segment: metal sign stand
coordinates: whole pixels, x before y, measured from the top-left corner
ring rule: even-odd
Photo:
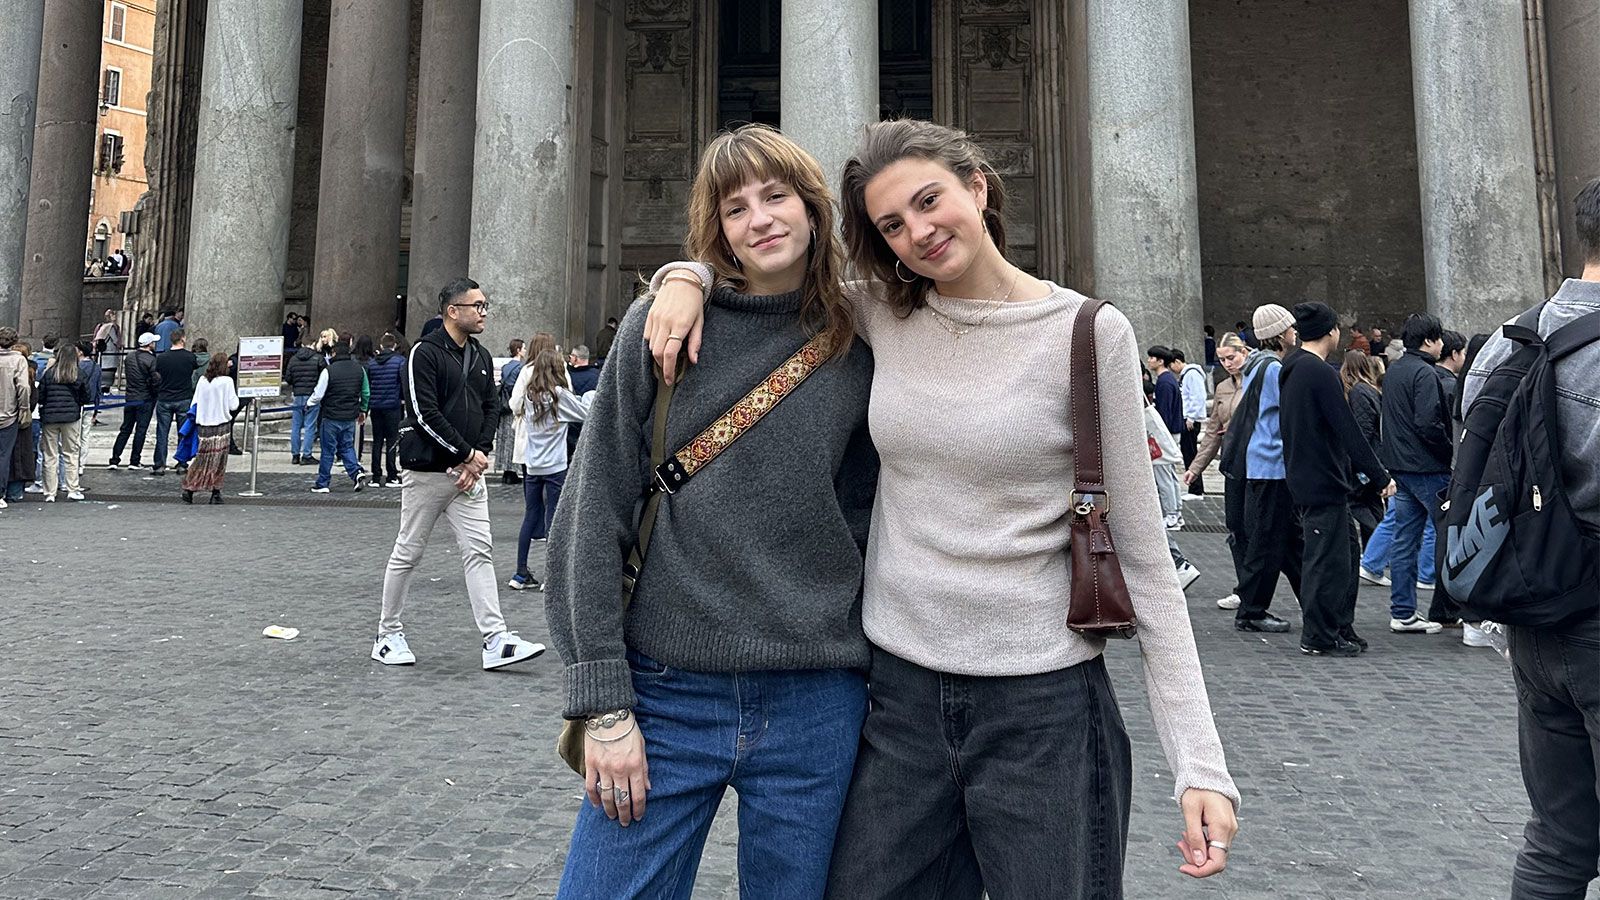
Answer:
[[[252,400],[251,421],[251,433],[250,444],[252,457],[251,462],[250,489],[239,494],[240,497],[252,498],[266,496],[261,492],[257,490],[257,479],[259,451],[260,404],[258,398]]]

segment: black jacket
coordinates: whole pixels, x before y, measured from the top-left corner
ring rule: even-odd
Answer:
[[[140,349],[127,356],[124,373],[128,403],[150,404],[156,400],[161,383],[161,374],[157,371],[155,353]]]
[[[197,356],[193,352],[183,348],[172,348],[156,355],[155,366],[161,377],[158,399],[163,402],[187,404],[192,401],[195,387],[194,372],[200,367]]]
[[[91,394],[88,382],[82,375],[70,384],[63,384],[55,381],[53,369],[47,369],[39,383],[40,422],[45,425],[79,422],[83,406],[91,402]]]
[[[492,370],[493,360],[475,338],[469,338],[465,347],[458,347],[444,327],[427,333],[411,348],[402,380],[402,393],[405,417],[400,430],[401,466],[418,471],[443,471],[466,460],[474,449],[491,453],[498,424],[499,399]]]
[[[1450,425],[1450,408],[1434,357],[1419,350],[1408,349],[1389,369],[1384,379],[1383,410],[1384,429],[1381,456],[1384,465],[1393,472],[1411,474],[1443,474],[1451,471],[1452,443]]]
[[[321,371],[325,364],[322,355],[311,348],[301,347],[295,353],[286,367],[285,379],[290,387],[292,395],[298,397],[308,397],[314,393]]]
[[[367,411],[369,388],[365,367],[350,356],[348,351],[341,346],[326,367],[327,385],[320,400],[321,416],[326,420],[338,422],[353,422],[363,413]]]
[[[1344,396],[1340,379],[1320,356],[1298,348],[1285,356],[1281,373],[1280,422],[1283,437],[1287,487],[1297,506],[1347,505],[1352,496],[1380,491],[1391,480],[1373,449],[1362,434]],[[1351,477],[1352,471],[1366,477],[1364,483]]]
[[[1359,382],[1352,387],[1348,396],[1348,404],[1359,428],[1374,453],[1378,453],[1381,446],[1382,422],[1382,400],[1380,392],[1369,384]]]

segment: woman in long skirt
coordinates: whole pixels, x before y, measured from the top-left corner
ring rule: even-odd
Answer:
[[[197,454],[188,467],[183,484],[182,498],[185,503],[192,503],[196,491],[210,491],[210,505],[222,505],[221,487],[226,468],[234,412],[240,403],[233,380],[228,374],[230,364],[227,355],[219,353],[211,357],[195,392],[196,424],[199,430],[199,446]]]

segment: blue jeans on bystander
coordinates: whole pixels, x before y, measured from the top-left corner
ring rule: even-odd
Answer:
[[[355,448],[356,422],[331,420],[322,417],[320,424],[321,438],[321,456],[315,486],[319,488],[329,487],[331,480],[333,462],[336,456],[343,464],[346,474],[353,480],[363,471]]]
[[[566,476],[566,469],[556,473],[543,475],[527,475],[524,480],[525,512],[519,536],[516,574],[532,577],[527,566],[531,541],[547,539]]]
[[[1416,613],[1416,583],[1418,579],[1418,558],[1427,524],[1440,502],[1437,495],[1448,486],[1449,474],[1427,474],[1397,473],[1393,475],[1398,490],[1393,499],[1396,523],[1390,555],[1391,585],[1391,619],[1406,619]]]
[[[318,434],[318,426],[320,407],[309,405],[310,395],[293,397],[291,412],[291,455],[309,458],[313,455],[314,442]]]

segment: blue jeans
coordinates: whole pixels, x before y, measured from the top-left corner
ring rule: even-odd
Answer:
[[[308,406],[309,396],[293,396],[291,416],[291,456],[311,457],[314,441],[318,433],[319,406]]]
[[[336,455],[341,461],[348,476],[353,480],[362,471],[355,447],[356,422],[331,420],[324,418],[320,421],[321,454],[315,486],[320,488],[330,486],[332,467]]]
[[[167,464],[168,441],[174,420],[181,422],[191,404],[187,401],[158,401],[155,406],[155,415],[157,432],[154,461],[154,465],[159,468],[163,467]]]
[[[1391,587],[1391,619],[1405,619],[1416,613],[1416,583],[1418,579],[1418,557],[1427,523],[1439,504],[1438,494],[1448,486],[1449,474],[1422,474],[1398,473],[1393,476],[1397,485],[1397,492],[1393,498],[1395,513],[1394,537],[1390,553]]]
[[[528,559],[531,542],[536,539],[547,539],[566,476],[566,470],[557,473],[545,475],[527,475],[524,480],[525,512],[519,535],[517,566],[517,574],[529,575]]]
[[[670,668],[632,650],[627,656],[638,701],[634,713],[644,738],[652,786],[644,818],[624,829],[584,800],[577,819],[558,895],[563,900],[615,900],[619,898],[691,898],[703,844],[727,787],[738,792],[740,896],[752,900],[822,896],[838,823],[853,769],[868,699],[863,673],[846,669],[707,673]]]
[[[1392,498],[1388,503],[1385,516],[1373,532],[1361,557],[1361,565],[1372,572],[1381,574],[1390,567],[1390,557],[1396,516],[1394,502]],[[1434,583],[1436,579],[1435,540],[1435,529],[1431,516],[1426,521],[1421,547],[1417,560],[1417,580],[1426,583]]]

